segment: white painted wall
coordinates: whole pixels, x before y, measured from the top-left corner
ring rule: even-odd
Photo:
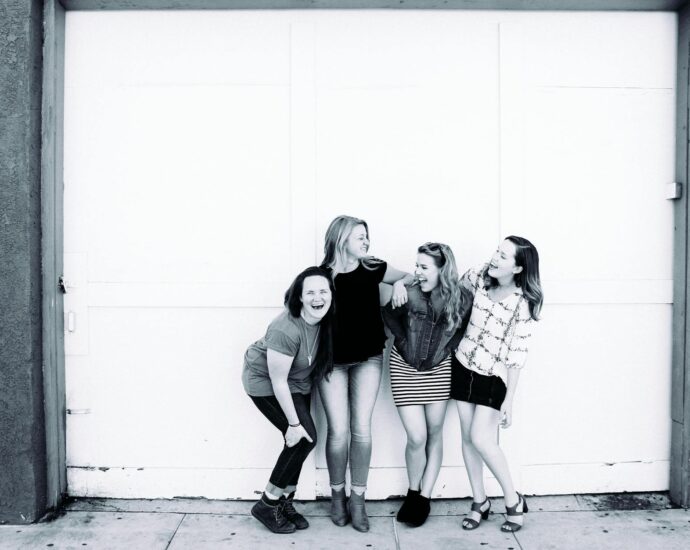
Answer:
[[[399,268],[412,270],[416,246],[430,239],[450,243],[463,270],[486,260],[502,236],[522,233],[540,247],[546,306],[518,392],[514,426],[500,435],[520,489],[530,494],[667,489],[670,439],[672,208],[664,196],[665,185],[673,180],[676,16],[672,14],[396,11],[203,12],[68,12],[67,17],[65,126],[65,270],[70,288],[64,304],[74,328],[66,333],[68,476],[70,494],[79,496],[252,498],[264,486],[281,440],[244,394],[239,380],[244,350],[280,310],[282,293],[298,270],[320,261],[324,230],[336,214],[347,213],[368,219],[374,252]],[[405,492],[404,437],[385,376],[376,409],[369,496],[381,498]],[[468,496],[456,411],[451,407],[446,421],[444,465],[435,493],[443,497]],[[325,428],[322,409],[315,405],[321,443],[306,463],[299,490],[302,499],[328,493],[324,454]]]

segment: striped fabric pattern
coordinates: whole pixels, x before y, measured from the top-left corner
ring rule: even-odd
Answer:
[[[420,372],[407,364],[394,346],[390,356],[390,378],[392,394],[396,406],[421,405],[448,400],[450,396],[451,368],[451,359],[450,355],[437,366],[427,371]]]

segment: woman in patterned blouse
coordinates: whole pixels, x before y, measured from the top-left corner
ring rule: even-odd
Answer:
[[[531,242],[521,237],[509,236],[500,245],[492,257],[491,262],[480,270],[471,269],[462,277],[462,283],[475,295],[469,325],[452,360],[451,397],[457,401],[462,434],[462,452],[473,495],[471,510],[462,523],[463,529],[470,530],[478,527],[482,519],[488,519],[490,505],[483,483],[483,463],[487,465],[498,481],[503,491],[508,518],[501,527],[502,531],[513,532],[522,528],[524,513],[528,511],[524,497],[515,491],[506,459],[497,442],[496,429],[499,425],[504,428],[510,427],[512,419],[512,405],[520,370],[525,364],[532,325],[538,319],[543,300],[539,272],[539,259],[537,250]]]

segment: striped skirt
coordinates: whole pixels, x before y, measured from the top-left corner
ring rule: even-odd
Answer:
[[[390,380],[393,397],[396,406],[421,405],[448,400],[450,396],[451,372],[451,359],[450,355],[437,366],[427,371],[420,372],[407,364],[394,346],[391,351],[390,362]]]

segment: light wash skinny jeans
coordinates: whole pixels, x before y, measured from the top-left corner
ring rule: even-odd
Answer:
[[[350,463],[351,485],[366,488],[372,450],[371,421],[382,375],[382,353],[362,362],[335,365],[328,379],[322,379],[319,383],[319,391],[326,415],[327,425],[326,456],[331,486],[344,483],[349,453]]]

